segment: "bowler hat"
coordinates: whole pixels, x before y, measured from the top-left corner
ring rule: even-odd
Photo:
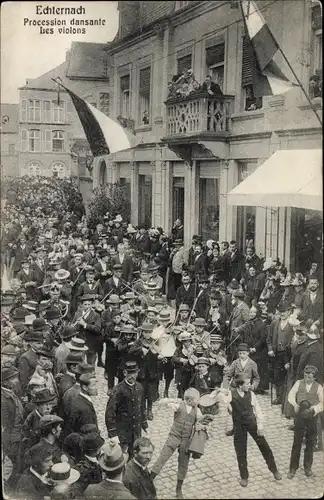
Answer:
[[[18,378],[18,371],[13,365],[9,364],[3,367],[2,366],[1,375],[2,381],[5,381],[9,379],[17,376]]]
[[[49,325],[47,324],[43,318],[36,318],[33,323],[32,327],[34,332],[39,332],[44,330],[49,329]]]
[[[70,339],[75,336],[77,332],[76,328],[70,325],[66,325],[68,326],[65,326],[62,332],[62,336],[63,340],[67,340]]]
[[[147,323],[143,323],[139,328],[143,331],[153,331],[154,328],[152,324],[145,322]]]
[[[50,402],[56,399],[56,395],[51,393],[49,389],[42,389],[42,390],[34,394],[32,398],[31,402],[35,404],[41,404]]]
[[[65,360],[65,364],[67,365],[72,364],[78,364],[82,362],[83,362],[83,357],[82,352],[70,352],[67,356]]]
[[[47,309],[44,314],[44,317],[48,320],[54,319],[58,319],[61,318],[61,314],[58,308],[54,307]]]
[[[72,469],[68,462],[60,462],[54,464],[51,468],[48,474],[50,481],[51,479],[54,483],[58,482],[62,482],[66,484],[71,485],[75,483],[80,477],[80,472],[76,469]]]
[[[40,418],[39,423],[39,427],[40,429],[44,429],[51,426],[55,424],[58,424],[63,422],[63,419],[57,415],[49,414],[50,415],[45,415]]]
[[[86,271],[85,269],[86,274],[94,274],[96,273],[95,269],[91,266],[87,266]]]
[[[123,454],[122,450],[119,444],[110,442],[103,446],[101,450],[101,454],[98,461],[100,466],[104,471],[111,472],[121,470],[127,462],[128,458],[127,454]]]
[[[29,342],[43,342],[44,339],[43,334],[41,331],[27,331],[24,335],[24,341],[28,343]]]
[[[189,305],[187,304],[181,304],[179,308],[180,313],[182,311],[189,311],[190,309]]]
[[[100,448],[104,445],[105,441],[98,433],[99,432],[94,432],[92,433],[87,434],[82,438],[83,450],[85,454],[92,452]]]
[[[92,373],[96,370],[95,369],[94,365],[91,365],[85,362],[80,362],[76,367],[74,371],[76,372],[74,373],[81,375],[85,373]]]
[[[133,373],[138,371],[138,365],[136,361],[126,361],[124,365],[124,369],[129,373]]]
[[[193,323],[194,327],[195,326],[205,327],[206,326],[206,322],[205,322],[204,318],[196,318]]]
[[[244,343],[240,343],[238,346],[237,350],[240,351],[248,351],[249,353],[250,349],[249,347],[248,344]]]
[[[209,365],[210,363],[209,359],[205,357],[199,357],[196,364],[198,365],[203,364]]]
[[[86,294],[80,297],[80,300],[83,301],[92,301],[96,300],[97,296],[95,293],[88,293],[90,294]]]
[[[108,251],[105,249],[101,249],[99,252],[99,257],[101,258],[109,255]]]
[[[281,302],[278,306],[278,311],[280,312],[284,312],[289,310],[292,309],[292,305],[290,303],[286,302]]]

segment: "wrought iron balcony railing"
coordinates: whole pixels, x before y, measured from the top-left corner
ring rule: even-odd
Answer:
[[[204,133],[220,135],[225,135],[230,129],[230,117],[232,113],[232,104],[235,96],[225,95],[218,96],[199,92],[201,93],[191,94],[186,97],[170,97],[164,102],[167,108],[166,129],[166,137],[177,136],[181,137],[200,134]]]

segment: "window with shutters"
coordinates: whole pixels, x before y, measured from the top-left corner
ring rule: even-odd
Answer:
[[[100,93],[99,96],[99,108],[101,112],[108,116],[109,116],[109,103],[110,105],[109,93],[105,93],[107,92],[103,93]]]
[[[40,152],[41,148],[40,147],[41,141],[41,137],[40,130],[32,129],[30,130],[29,131],[29,151],[34,152]]]
[[[187,70],[191,69],[192,65],[192,54],[189,54],[182,57],[177,58],[177,74],[181,75],[185,70]]]
[[[22,129],[21,132],[21,151],[24,152],[28,151],[28,130],[24,129]]]
[[[21,121],[26,122],[27,122],[27,101],[28,100],[24,99],[21,101],[20,114]]]
[[[60,131],[53,131],[52,134],[52,151],[55,152],[62,152],[65,150],[64,132]]]
[[[211,76],[212,80],[219,85],[222,91],[224,90],[224,82],[225,60],[225,44],[226,43],[222,42],[215,45],[210,46],[206,46],[206,67],[207,73]],[[208,45],[208,42],[205,44]]]
[[[43,122],[49,123],[52,121],[51,110],[51,101],[43,101]]]
[[[139,109],[140,125],[150,125],[150,97],[151,75],[151,68],[149,67],[140,70],[139,79]]]
[[[251,111],[262,108],[262,97],[257,98],[254,96],[253,83],[253,66],[254,62],[251,58],[249,50],[249,47],[246,36],[243,37],[242,56],[242,86],[244,94],[244,111]]]
[[[56,123],[65,123],[65,103],[62,101],[60,101],[59,105],[57,101],[52,101],[53,111],[53,122]]]
[[[27,118],[28,122],[40,122],[41,120],[41,102],[38,100],[28,100],[28,114]]]
[[[120,115],[124,118],[129,118],[130,116],[130,74],[120,77]]]

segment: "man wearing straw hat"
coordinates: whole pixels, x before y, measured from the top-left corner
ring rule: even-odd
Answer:
[[[103,473],[104,478],[102,482],[98,484],[92,484],[87,487],[84,493],[84,499],[111,500],[133,500],[135,498],[124,485],[122,481],[122,478],[128,458],[127,454],[123,453],[119,444],[110,441],[102,447],[98,461]]]

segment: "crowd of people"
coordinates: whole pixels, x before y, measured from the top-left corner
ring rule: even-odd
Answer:
[[[211,76],[207,74],[203,83],[201,84],[196,80],[192,69],[186,69],[181,73],[173,76],[172,80],[168,84],[168,99],[177,97],[181,98],[200,93],[207,93],[211,95],[215,95],[222,96],[223,94],[220,85],[212,80]]]
[[[306,476],[312,476],[313,451],[322,450],[323,408],[323,305],[320,263],[313,262],[307,274],[290,273],[277,258],[260,259],[251,243],[242,253],[235,242],[202,241],[200,235],[193,235],[190,249],[184,248],[182,223],[178,219],[168,235],[160,228],[136,228],[118,214],[105,214],[95,228],[88,227],[81,196],[75,191],[74,202],[69,207],[64,190],[64,181],[58,179],[24,178],[14,182],[2,214],[1,365],[2,459],[11,461],[11,472],[4,484],[4,494],[24,499],[69,498],[156,499],[154,480],[174,452],[178,450],[177,498],[183,498],[182,488],[190,458],[197,459],[203,454],[208,425],[217,419],[219,405],[225,404],[233,425],[225,434],[233,437],[242,488],[248,484],[247,433],[255,440],[275,480],[282,479],[269,444],[264,436],[262,413],[257,398],[270,396],[272,405],[280,405],[294,435],[288,478],[293,478],[299,466],[302,442],[305,437],[304,467]],[[144,435],[162,404],[170,405],[175,411],[168,437],[152,467],[153,443]],[[100,368],[104,369],[107,386],[105,421],[108,439],[102,438],[92,398],[98,394],[96,374]],[[173,381],[178,392],[176,399],[168,397]]]

